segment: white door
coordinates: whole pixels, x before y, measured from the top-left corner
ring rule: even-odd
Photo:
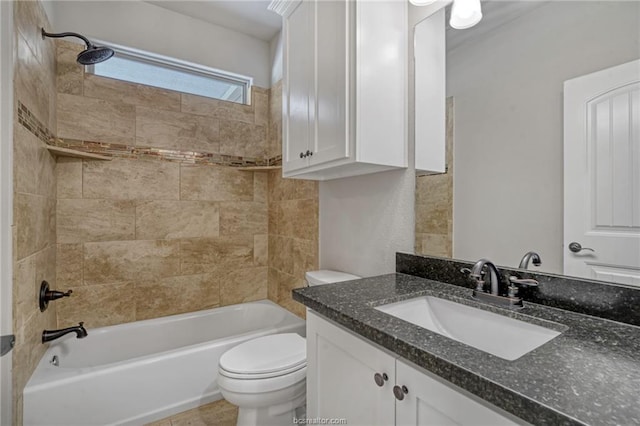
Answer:
[[[396,381],[398,386],[406,391],[401,393],[401,399],[396,400],[396,426],[443,426],[466,425],[482,426],[521,425],[527,423],[510,415],[463,391],[456,388],[451,384],[431,374],[421,371],[402,361],[398,360],[396,364]]]
[[[640,286],[640,60],[632,62],[566,81],[564,85],[564,270],[564,274]]]
[[[12,274],[11,270],[12,256],[11,252],[12,244],[12,232],[11,234],[13,185],[12,176],[12,144],[13,78],[13,29],[12,24],[13,12],[12,8],[13,2],[0,1],[0,335],[7,336],[12,334]],[[11,353],[8,353],[0,358],[0,424],[7,425],[12,424]]]
[[[347,425],[388,426],[394,424],[395,410],[395,401],[392,390],[395,379],[395,358],[323,319],[308,310],[307,319],[307,418],[345,419]]]

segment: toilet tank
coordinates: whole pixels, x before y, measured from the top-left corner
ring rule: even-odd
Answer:
[[[345,281],[354,280],[362,277],[351,274],[343,272],[330,270],[318,270],[316,271],[309,271],[305,273],[306,282],[308,286],[313,286],[325,284],[334,283]]]

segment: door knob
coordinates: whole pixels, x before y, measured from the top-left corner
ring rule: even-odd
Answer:
[[[403,400],[405,394],[408,394],[408,388],[405,386],[399,387],[401,386],[396,385],[393,389],[394,396],[399,400]]]
[[[583,247],[582,247],[580,243],[576,242],[571,242],[568,247],[570,251],[574,253],[578,253],[584,250],[589,250],[587,251],[595,252],[595,250],[591,248]]]
[[[386,373],[381,374],[379,373],[375,373],[374,376],[374,380],[376,384],[380,387],[384,386],[384,384],[388,379],[388,377]]]

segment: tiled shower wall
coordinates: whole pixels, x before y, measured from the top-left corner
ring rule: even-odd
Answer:
[[[416,226],[415,233],[416,238],[415,245],[415,254],[421,254],[446,257],[452,257],[453,217],[453,146],[454,136],[453,132],[454,108],[454,98],[448,97],[446,105],[446,173],[433,175],[416,176],[415,207]]]
[[[73,296],[58,302],[58,323],[60,327],[83,321],[90,327],[116,324],[267,298],[268,177],[266,172],[241,171],[231,167],[143,158],[128,158],[124,155],[109,161],[61,159],[58,168],[57,230],[58,234],[58,287],[73,290]],[[266,157],[268,146],[269,94],[266,89],[254,88],[251,106],[242,105],[89,75],[75,61],[78,44],[59,42],[58,50],[58,139],[99,142],[130,146],[253,157]]]
[[[278,245],[269,246],[269,196],[280,197],[278,191],[268,191],[281,171],[243,171],[230,167],[129,156],[125,153],[110,161],[60,159],[58,166],[57,230],[58,234],[58,288],[74,290],[72,297],[58,301],[58,325],[63,327],[84,320],[89,327],[115,324],[260,299],[269,298],[298,313],[303,312],[286,292],[267,292],[269,249],[280,250]],[[58,137],[71,145],[90,141],[137,148],[145,147],[256,158],[274,156],[281,152],[281,85],[274,86],[275,95],[270,97],[267,89],[254,88],[251,107],[86,74],[75,62],[78,46],[60,41],[58,45]],[[290,186],[313,190],[311,197],[317,199],[317,186],[286,180]],[[315,215],[315,235],[307,238],[317,246],[317,208],[304,213]],[[292,289],[293,282],[279,277],[268,283],[280,283]],[[298,216],[290,214],[276,222],[298,221]]]
[[[13,353],[13,424],[22,425],[22,396],[24,387],[46,349],[40,340],[43,329],[56,327],[56,307],[52,306],[44,313],[39,312],[37,294],[41,281],[46,280],[55,286],[56,244],[55,216],[56,194],[55,161],[46,148],[45,142],[55,131],[56,115],[55,70],[55,46],[51,40],[43,40],[40,35],[40,27],[50,27],[40,2],[30,1],[14,1],[14,20],[16,59],[14,71],[14,136],[13,157],[14,177],[13,260],[13,329],[16,336],[16,343]]]

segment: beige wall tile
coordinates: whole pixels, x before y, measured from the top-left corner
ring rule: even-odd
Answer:
[[[219,203],[220,213],[220,235],[224,236],[243,235],[268,234],[268,212],[266,203],[246,202],[238,201],[240,202],[223,202]]]
[[[84,78],[84,96],[94,98],[157,109],[175,111],[180,111],[180,93],[155,87],[139,84],[87,74]]]
[[[38,148],[37,154],[36,171],[38,178],[37,194],[52,198],[56,198],[57,187],[56,176],[56,170],[57,166],[55,157],[49,152],[44,143],[41,142]]]
[[[253,172],[254,186],[254,194],[253,200],[256,202],[260,202],[267,203],[268,199],[268,172]]]
[[[14,191],[24,193],[35,194],[37,190],[38,180],[38,175],[34,167],[38,162],[38,153],[41,142],[37,138],[21,125],[16,123],[14,126],[13,162],[14,180]]]
[[[294,239],[292,243],[293,269],[293,276],[300,278],[304,278],[306,271],[316,270],[318,267],[318,242],[316,241]]]
[[[139,202],[136,208],[136,239],[198,238],[215,237],[219,236],[219,209],[217,203],[204,201],[148,201],[146,202]]]
[[[417,244],[418,242],[417,253],[435,256],[448,257],[452,257],[451,248],[451,236],[448,234],[416,234]]]
[[[318,182],[305,180],[282,178],[280,170],[273,170],[269,176],[269,200],[272,201],[297,200],[306,199],[318,199]]]
[[[278,299],[279,275],[277,270],[269,266],[268,271],[268,299],[276,303],[278,302]]]
[[[152,282],[143,282],[135,285],[136,315],[136,320],[140,320],[212,308],[218,306],[220,301],[218,276],[214,274],[204,274],[166,278]]]
[[[84,285],[83,278],[83,267],[84,261],[83,244],[57,244],[56,285],[63,291],[73,287]]]
[[[83,184],[82,179],[82,171],[83,169],[82,160],[77,158],[59,157],[57,160],[56,170],[57,196],[58,199],[73,198],[82,198],[82,189]]]
[[[133,145],[135,138],[135,107],[121,102],[114,102],[80,96],[59,93],[57,99],[57,125],[58,137],[63,138]]]
[[[223,167],[203,165],[181,165],[180,188],[180,199],[186,200],[227,201],[249,201],[253,200],[253,178],[252,173],[232,169],[228,167]]]
[[[233,120],[249,123],[254,123],[254,108],[251,106],[204,97],[188,94],[182,94],[182,112],[207,116],[218,119]]]
[[[52,130],[56,127],[51,125],[50,119],[55,116],[55,112],[51,110],[51,98],[55,96],[55,88],[49,82],[49,76],[46,75],[46,69],[39,60],[39,56],[35,53],[21,34],[16,34],[17,55],[17,59],[15,67],[14,82],[15,94],[16,100],[21,102],[29,108],[36,118],[47,126]]]
[[[266,127],[253,124],[230,120],[220,120],[220,148],[219,153],[227,155],[254,157],[265,157],[267,149],[266,132]]]
[[[269,238],[268,254],[269,262],[269,266],[279,271],[288,273],[289,274],[293,274],[294,269],[293,264],[293,239],[288,237],[276,236],[270,235]]]
[[[120,200],[78,199],[59,199],[57,206],[57,235],[58,243],[63,244],[88,242],[122,240],[130,240],[135,239],[136,208],[134,201]]]
[[[235,236],[233,237],[223,237],[203,239],[184,240],[181,244],[181,270],[182,274],[192,274],[222,272],[235,268],[253,267],[253,247],[254,245],[253,236]]]
[[[14,307],[13,324],[13,329],[17,330],[23,327],[27,321],[38,309],[37,293],[36,272],[36,256],[35,254],[14,264],[13,279],[13,303]]]
[[[58,313],[58,327],[70,327],[83,320],[85,328],[93,328],[135,321],[135,299],[133,295],[136,287],[133,282],[90,286],[84,286],[73,288],[73,293],[71,297],[56,301]]]
[[[129,281],[135,282],[172,276],[180,275],[180,241],[158,240],[156,241],[116,241],[93,243],[86,243],[84,249],[84,280],[87,285]]]
[[[252,98],[252,104],[254,108],[254,112],[255,116],[254,122],[256,125],[267,126],[269,121],[269,96],[268,92],[259,92],[254,90]]]
[[[448,219],[450,212],[450,206],[443,203],[438,204],[434,203],[429,204],[416,204],[416,233],[435,234],[446,232],[448,224]]]
[[[83,198],[135,199],[140,200],[179,200],[180,182],[180,164],[171,162],[164,162],[153,160],[141,160],[115,158],[111,161],[83,161]]]
[[[254,235],[254,264],[261,266],[268,266],[268,235]]]
[[[140,107],[136,107],[136,146],[153,147],[214,153],[219,152],[219,129],[217,120],[190,114]]]
[[[55,200],[45,198],[41,196],[17,193],[14,197],[14,224],[16,225],[17,239],[17,260],[22,259],[42,249],[49,243],[55,243],[55,229],[50,229],[56,225],[54,221],[55,215]]]
[[[297,278],[286,273],[278,272],[278,296],[277,303],[296,315],[303,317],[305,310],[304,305],[294,301],[291,295],[291,291],[296,288],[304,287],[304,282],[302,278]]]
[[[56,40],[56,48],[57,52],[56,57],[57,82],[57,93],[64,93],[74,95],[83,95],[83,85],[84,67],[77,63],[77,54],[83,50],[83,46],[79,44],[68,42],[61,40]]]
[[[280,230],[283,235],[295,238],[305,239],[309,240],[316,239],[318,235],[318,204],[317,200],[288,200],[280,203]]]
[[[220,281],[220,297],[222,306],[258,300],[267,299],[267,267],[252,267],[254,268],[234,269],[229,271],[221,276]]]

